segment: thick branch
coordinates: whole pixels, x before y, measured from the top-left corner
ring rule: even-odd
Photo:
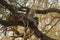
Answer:
[[[13,26],[18,25],[23,26],[23,22],[19,21],[8,21],[0,19],[0,24],[4,25],[5,26]]]
[[[41,38],[41,40],[56,40],[52,38],[51,38],[44,34],[40,31],[38,29],[37,27],[34,31],[36,32],[34,33],[36,36]]]
[[[9,4],[4,0],[0,0],[0,4],[4,6],[6,8],[13,13],[17,13],[17,11],[16,11],[14,6]]]
[[[31,22],[28,23],[31,25],[29,25],[31,29],[34,29],[34,35],[35,33],[36,37],[41,38],[41,40],[56,40],[52,38],[51,38],[44,34],[40,31],[38,30],[37,26],[36,26]]]
[[[55,12],[60,13],[60,9],[54,8],[48,8],[50,9],[40,10],[36,10],[34,11],[38,14],[46,14],[50,12]]]

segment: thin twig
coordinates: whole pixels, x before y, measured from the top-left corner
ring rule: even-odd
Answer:
[[[49,30],[44,34],[47,34],[55,25],[56,27],[56,25],[60,20],[60,18]]]

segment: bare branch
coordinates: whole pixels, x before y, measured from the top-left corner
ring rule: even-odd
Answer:
[[[23,22],[19,21],[8,21],[0,19],[0,24],[1,24],[5,26],[10,26],[19,25],[23,26]]]
[[[38,37],[42,39],[40,40],[56,40],[52,38],[51,38],[44,34],[40,31],[38,29],[37,27],[34,31],[36,32],[34,34]]]
[[[55,12],[60,13],[60,9],[54,8],[48,8],[50,9],[40,10],[35,10],[37,14],[46,14],[50,12]]]
[[[49,30],[44,34],[47,34],[55,25],[56,27],[56,25],[60,20],[60,18]]]

